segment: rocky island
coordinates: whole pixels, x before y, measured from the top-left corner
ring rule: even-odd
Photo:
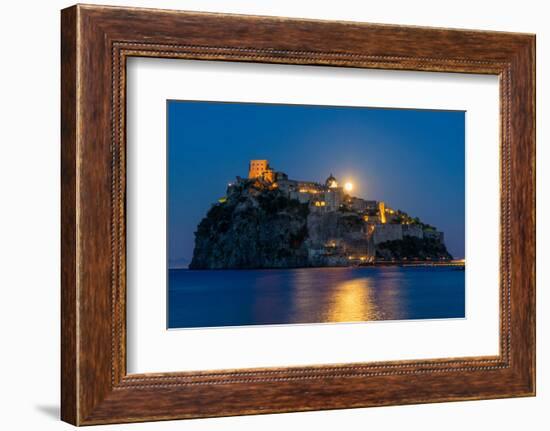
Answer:
[[[289,179],[285,173],[273,171],[267,160],[250,160],[248,178],[237,177],[236,181],[228,186],[226,195],[213,205],[199,224],[195,236],[195,247],[189,269],[229,269],[282,268],[369,265],[379,263],[406,262],[446,262],[453,259],[445,247],[443,232],[402,211],[389,208],[383,201],[367,200],[352,196],[352,184],[341,186],[332,174],[322,183]]]

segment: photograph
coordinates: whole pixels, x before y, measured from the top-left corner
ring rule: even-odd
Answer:
[[[167,328],[172,329],[227,327],[256,325],[323,324],[380,321],[465,318],[465,111],[204,101],[167,100]]]

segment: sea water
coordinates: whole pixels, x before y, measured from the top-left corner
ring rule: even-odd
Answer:
[[[311,268],[255,270],[204,270],[170,269],[168,273],[168,328],[186,328],[254,325],[376,321],[386,320],[465,318],[465,271],[455,267],[420,266],[416,267],[388,266],[367,267]]]

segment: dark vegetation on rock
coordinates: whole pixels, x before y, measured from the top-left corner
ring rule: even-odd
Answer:
[[[446,248],[444,244],[437,240],[430,238],[420,238],[409,236],[404,236],[402,240],[387,241],[377,245],[376,254],[376,258],[387,260],[451,260],[452,257]]]

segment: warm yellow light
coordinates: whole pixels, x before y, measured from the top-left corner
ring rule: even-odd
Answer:
[[[353,184],[351,182],[347,182],[346,184],[345,182],[344,189],[349,192],[353,190]]]
[[[380,201],[378,205],[379,207],[379,215],[381,223],[385,224],[386,222],[385,207],[385,203],[382,201]]]

